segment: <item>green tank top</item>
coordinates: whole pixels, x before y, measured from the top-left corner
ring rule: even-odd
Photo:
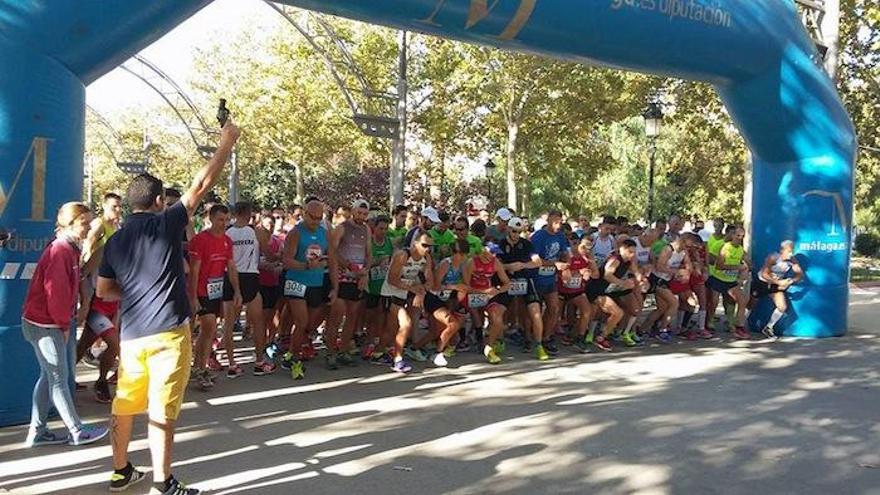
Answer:
[[[744,246],[736,246],[732,243],[728,242],[723,245],[720,251],[720,255],[724,257],[724,264],[741,266],[744,254]],[[714,277],[725,282],[736,282],[739,274],[739,270],[717,270],[716,268]]]
[[[108,222],[102,220],[103,236],[99,239],[98,243],[100,247],[103,247],[109,239],[117,230],[116,226]]]
[[[387,235],[383,244],[378,244],[371,239],[372,260],[374,266],[369,270],[368,293],[376,296],[380,295],[382,286],[387,275],[390,264],[391,258],[394,252],[393,246],[390,238]]]
[[[707,253],[712,256],[716,258],[719,254],[726,241],[724,237],[717,238],[712,234],[707,242]],[[716,273],[715,264],[710,262],[709,267],[709,276],[715,276]]]

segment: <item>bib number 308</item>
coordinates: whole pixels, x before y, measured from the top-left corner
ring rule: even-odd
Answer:
[[[304,284],[291,280],[286,280],[284,286],[284,296],[289,297],[294,297],[301,298],[305,297],[306,287]]]

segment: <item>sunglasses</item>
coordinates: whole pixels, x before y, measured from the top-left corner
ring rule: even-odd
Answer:
[[[420,243],[422,247],[422,248],[426,249],[430,249],[430,248],[434,247],[434,244],[426,243]]]

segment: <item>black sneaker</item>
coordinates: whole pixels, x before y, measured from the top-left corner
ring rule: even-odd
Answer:
[[[522,353],[531,353],[532,351],[532,342],[528,339],[527,339],[523,341],[522,348]]]
[[[340,365],[346,366],[353,367],[357,366],[357,362],[347,353],[340,353],[338,356],[338,361]]]
[[[576,350],[580,353],[585,354],[590,352],[590,345],[585,341],[584,337],[580,336],[575,338],[574,345]]]
[[[114,472],[111,476],[111,481],[109,491],[112,492],[121,492],[133,485],[143,480],[145,477],[144,473],[139,471],[129,463],[130,470],[127,476],[125,475]]]
[[[555,339],[551,339],[543,342],[544,349],[552,356],[558,355],[559,351],[558,347],[556,344]]]
[[[326,366],[328,370],[338,370],[339,366],[338,367],[337,357],[336,353],[330,353],[328,352],[325,358],[326,362]]]
[[[150,490],[150,495],[199,495],[201,491],[194,488],[188,488],[182,483],[172,477],[168,485],[168,488],[164,491],[158,491],[155,487]]]
[[[96,381],[94,386],[95,400],[100,403],[104,404],[108,404],[112,401],[113,397],[108,384],[106,381]]]

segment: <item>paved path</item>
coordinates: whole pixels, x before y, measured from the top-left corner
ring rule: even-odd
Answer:
[[[880,289],[855,289],[852,299],[852,330],[846,338],[817,340],[785,340],[777,343],[713,341],[582,356],[566,353],[546,364],[513,352],[505,364],[491,368],[473,354],[454,357],[455,368],[440,370],[427,368],[404,378],[369,365],[330,373],[313,364],[305,382],[292,382],[286,375],[221,381],[212,393],[189,392],[177,438],[175,473],[185,481],[218,494],[408,494],[535,493],[834,494],[880,494]],[[64,447],[22,450],[25,427],[0,428],[0,493],[105,494],[111,449],[107,443],[77,449]],[[93,403],[88,393],[79,393],[79,410],[91,421],[106,420],[106,407]],[[136,422],[133,462],[148,465],[144,420]],[[147,493],[149,480],[129,493]]]

